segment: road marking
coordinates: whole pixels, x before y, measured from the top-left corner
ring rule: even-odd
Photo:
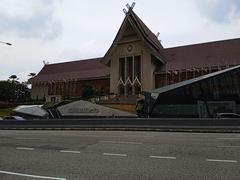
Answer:
[[[236,163],[239,161],[233,160],[225,160],[211,159],[206,159],[206,161],[211,162],[221,162],[232,163]]]
[[[140,145],[143,143],[139,142],[128,142],[114,141],[99,141],[102,143],[106,143],[119,144],[129,144]]]
[[[117,156],[126,157],[128,155],[124,154],[120,154],[108,153],[103,153],[103,155],[108,156]]]
[[[15,149],[20,150],[34,150],[34,148],[21,147],[18,147]]]
[[[18,140],[45,140],[47,138],[15,138]]]
[[[133,137],[146,138],[153,138],[155,136],[148,136],[142,135],[144,136],[139,135],[141,136],[135,135],[123,135],[126,137]]]
[[[65,153],[69,153],[78,154],[82,152],[78,151],[72,151],[62,150],[60,152]]]
[[[0,170],[0,173],[4,174],[13,175],[27,177],[35,178],[42,179],[57,180],[67,180],[64,178],[51,177],[45,176],[32,175],[28,174],[18,173],[13,172],[3,171]]]
[[[235,138],[216,138],[219,140],[240,140],[240,136],[239,138],[237,137]]]
[[[240,148],[240,146],[216,146],[219,148]]]
[[[77,136],[80,137],[97,137],[95,138],[103,137],[101,138],[110,137],[118,138],[121,136],[110,136],[104,135],[106,136],[102,135],[86,135],[72,134]]]
[[[150,158],[163,159],[176,159],[176,157],[166,156],[149,156]]]

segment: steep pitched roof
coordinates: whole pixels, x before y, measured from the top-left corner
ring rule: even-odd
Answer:
[[[164,49],[166,57],[167,57],[167,67],[166,65],[167,70],[175,70],[186,69],[206,67],[212,66],[227,65],[235,65],[240,64],[240,38],[236,39],[233,39],[220,41],[210,42],[199,44],[190,45],[177,47],[169,48]],[[159,71],[161,70],[157,70],[155,71]]]
[[[138,23],[141,30],[143,30],[143,32],[145,35],[144,37],[154,45],[159,52],[161,52],[161,51],[163,48],[162,44],[160,42],[157,37],[146,25],[136,14],[136,12],[135,14],[133,10],[132,12],[133,18],[136,19],[136,23]]]
[[[156,36],[133,11],[132,8],[130,8],[125,17],[117,34],[111,46],[103,58],[102,61],[104,64],[108,64],[109,60],[110,60],[109,56],[116,47],[124,32],[125,27],[127,23],[128,21],[132,27],[136,32],[141,39],[147,46],[150,50],[153,55],[159,60],[163,63],[165,63],[163,52],[163,47],[160,42]]]
[[[108,77],[110,73],[109,67],[106,66],[101,63],[100,62],[101,58],[96,58],[92,59],[82,60],[61,63],[51,64],[45,65],[42,69],[38,74],[38,75],[31,79],[30,82],[36,82],[55,81],[60,81],[72,79],[78,80],[85,79],[92,79]]]

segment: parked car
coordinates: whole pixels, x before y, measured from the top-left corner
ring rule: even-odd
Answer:
[[[235,113],[217,113],[216,116],[216,118],[220,119],[224,119],[239,118],[240,120],[240,115]]]
[[[19,116],[6,116],[5,115],[4,120],[25,120],[25,119]]]
[[[0,120],[3,120],[2,116],[1,118],[0,116]]]

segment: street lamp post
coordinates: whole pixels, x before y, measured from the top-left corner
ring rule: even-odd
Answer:
[[[6,42],[0,41],[0,43],[11,46],[13,44]]]

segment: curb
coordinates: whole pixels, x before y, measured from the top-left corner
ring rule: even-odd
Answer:
[[[159,132],[177,132],[196,133],[240,133],[240,129],[200,129],[196,129],[172,128],[78,128],[80,127],[74,128],[68,128],[70,127],[63,128],[65,127],[57,128],[52,127],[46,128],[41,127],[37,128],[29,127],[30,128],[24,127],[18,128],[14,127],[10,127],[2,128],[0,126],[0,130],[46,130],[65,131],[140,131]]]

